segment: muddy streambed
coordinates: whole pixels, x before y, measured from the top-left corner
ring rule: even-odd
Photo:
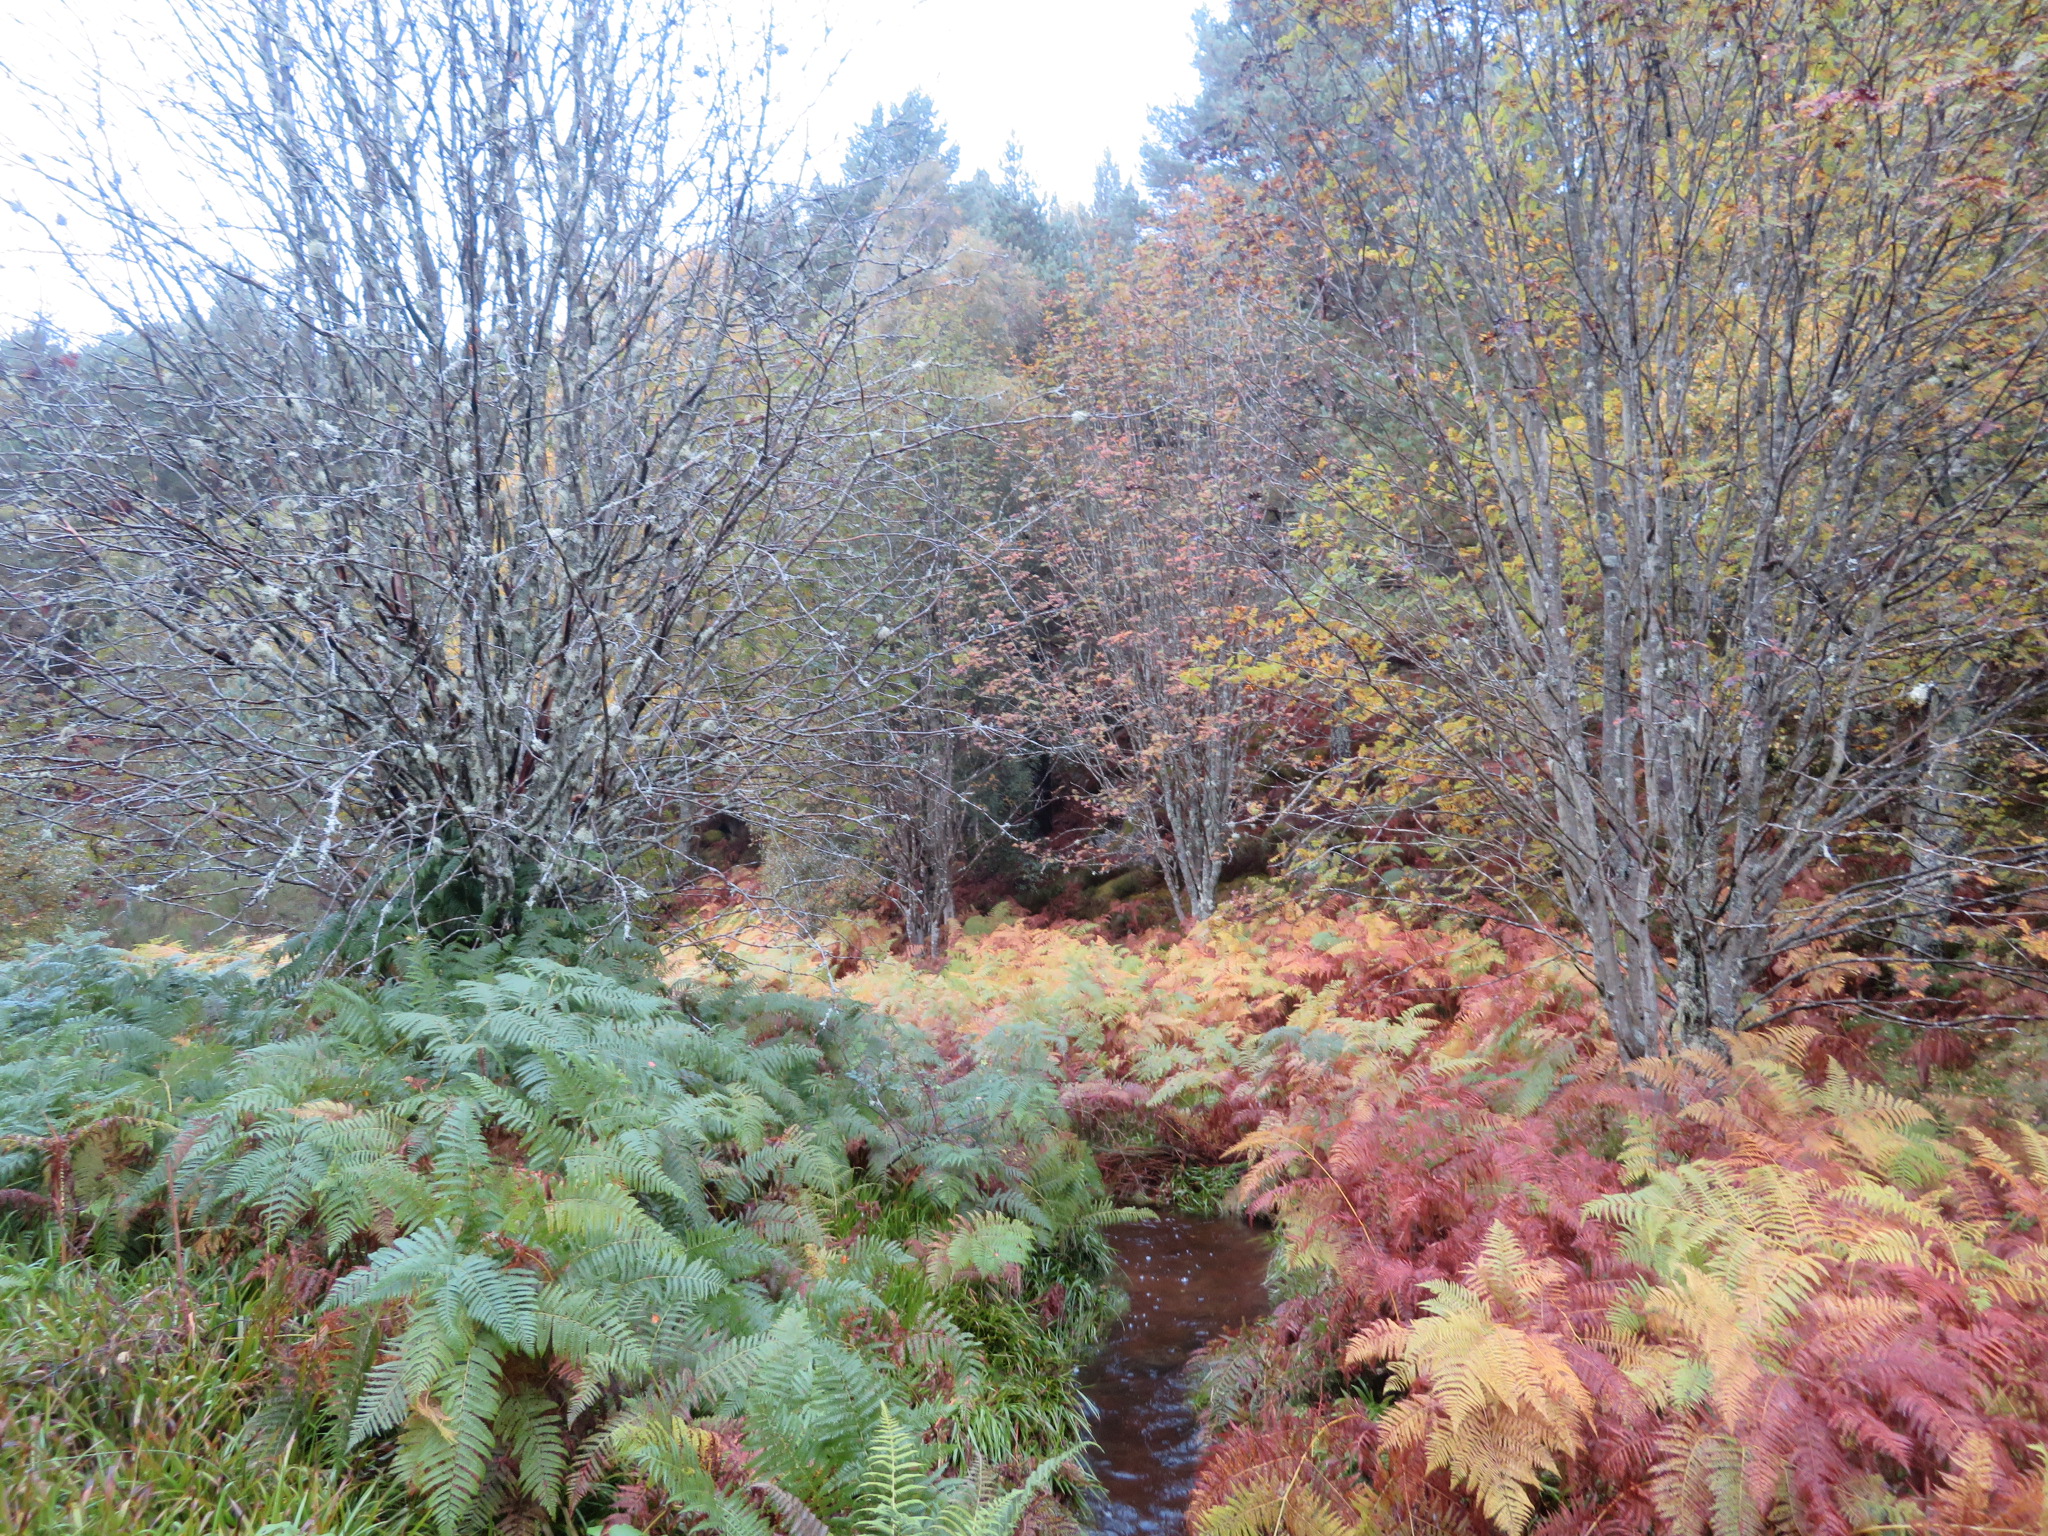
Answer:
[[[1267,1254],[1262,1238],[1240,1221],[1165,1215],[1155,1220],[1112,1228],[1109,1235],[1130,1286],[1130,1309],[1085,1378],[1085,1390],[1098,1411],[1093,1433],[1099,1447],[1090,1461],[1104,1488],[1092,1509],[1093,1528],[1104,1536],[1180,1536],[1199,1458],[1197,1422],[1187,1400],[1184,1367],[1193,1351],[1223,1331],[1261,1315],[1268,1306],[1263,1283]]]

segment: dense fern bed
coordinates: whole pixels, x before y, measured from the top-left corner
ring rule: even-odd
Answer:
[[[852,1007],[730,988],[671,996],[628,955],[496,946],[461,954],[419,949],[376,987],[325,982],[297,995],[242,968],[150,963],[90,943],[44,948],[0,972],[0,1085],[12,1258],[0,1272],[0,1522],[21,1531],[671,1531],[695,1524],[751,1536],[836,1529],[1001,1532],[1071,1523],[1087,1429],[1074,1375],[1118,1305],[1102,1227],[1116,1217],[1086,1149],[1065,1127],[1043,1032],[1014,1029],[943,1056],[922,1036]]]
[[[1066,1030],[1062,1099],[1121,1191],[1196,1205],[1219,1196],[1273,1228],[1269,1314],[1203,1349],[1189,1379],[1205,1438],[1188,1512],[1192,1536],[1354,1536],[1413,1531],[1478,1536],[1786,1536],[2041,1530],[2048,1483],[2048,1148],[2034,1091],[2044,1031],[2020,1030],[1966,1080],[1887,1058],[1885,1039],[1833,1006],[1824,970],[1807,983],[1815,1006],[1781,1025],[1638,1061],[1624,1057],[1582,971],[1547,936],[1506,922],[1408,921],[1386,905],[1274,892],[1248,897],[1171,942],[1117,943],[1089,923],[1006,925],[960,939],[942,970],[882,957],[829,984],[938,1038],[975,1037],[1044,1019]]]
[[[10,1256],[0,1264],[0,1524],[31,1533],[730,1532],[743,1536],[1003,1536],[1073,1531],[1087,1491],[1079,1372],[1120,1305],[1103,1228],[1119,1218],[1080,1127],[1134,1192],[1232,1204],[1272,1226],[1271,1313],[1206,1345],[1187,1379],[1205,1439],[1188,1513],[1195,1536],[1664,1532],[1727,1536],[2040,1529],[2048,1483],[2048,1138],[2016,1117],[1969,1124],[1878,1084],[1849,1036],[1806,1025],[1729,1036],[1715,1049],[1624,1061],[1574,979],[1523,936],[1402,929],[1380,917],[1300,912],[1138,953],[1052,932],[968,942],[943,974],[876,967],[814,997],[720,984],[665,989],[634,952],[551,940],[405,955],[377,984],[317,984],[67,944],[0,969],[0,1164]]]

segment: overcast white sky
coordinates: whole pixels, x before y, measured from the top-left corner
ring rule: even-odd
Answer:
[[[845,120],[866,116],[878,100],[896,100],[919,86],[929,93],[962,149],[962,169],[994,168],[1008,137],[1016,136],[1039,183],[1063,198],[1087,197],[1095,169],[1106,149],[1131,171],[1148,132],[1148,111],[1187,96],[1193,89],[1191,22],[1198,0],[821,0],[815,10],[780,0],[775,9],[793,29],[808,16],[829,15],[829,36],[822,50],[827,60],[844,59],[816,118],[829,135]]]
[[[1007,140],[1015,136],[1039,185],[1065,200],[1085,199],[1105,150],[1133,176],[1152,110],[1193,92],[1191,18],[1200,0],[700,0],[704,10],[728,9],[741,22],[772,12],[791,51],[786,96],[814,162],[836,168],[846,131],[881,101],[894,102],[918,87],[928,91],[961,150],[963,173],[997,166]],[[95,66],[115,74],[144,68],[150,33],[167,28],[175,0],[16,0],[0,23],[0,50],[10,67],[46,84],[82,78]],[[0,323],[44,311],[76,330],[97,329],[98,311],[26,226],[0,206]],[[35,149],[48,149],[34,119],[0,76],[0,140]],[[0,200],[47,201],[9,169],[0,169]],[[136,160],[143,165],[171,149],[136,144]]]

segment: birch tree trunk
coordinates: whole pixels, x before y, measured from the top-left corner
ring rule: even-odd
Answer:
[[[514,928],[536,903],[636,900],[675,863],[690,826],[715,809],[761,820],[842,744],[858,741],[873,676],[842,651],[844,591],[812,582],[875,474],[877,417],[893,398],[888,373],[858,374],[855,351],[905,274],[866,259],[877,214],[851,226],[770,179],[755,58],[702,48],[675,0],[229,1],[185,8],[195,90],[174,130],[218,199],[210,209],[155,208],[103,146],[80,155],[57,190],[121,241],[106,295],[126,330],[64,379],[9,373],[30,546],[13,583],[16,611],[32,620],[47,592],[38,557],[59,554],[79,576],[70,600],[102,624],[89,646],[58,632],[17,659],[64,702],[65,723],[16,751],[13,781],[52,815],[116,817],[159,848],[169,870],[220,867],[256,896],[285,881],[376,906],[390,926],[451,920]]]
[[[1969,786],[1969,765],[1964,746],[1974,735],[1979,669],[1975,668],[1949,684],[1924,683],[1914,691],[1925,714],[1929,739],[1925,742],[1918,781],[1906,804],[1903,831],[1908,853],[1908,871],[1900,896],[1904,909],[1899,921],[1899,947],[1918,961],[1943,958],[1943,931],[1952,919],[1954,886],[1958,870],[1964,867],[1965,839],[1961,818]]]
[[[1999,548],[2035,505],[2044,434],[2041,192],[2048,85],[2029,13],[2010,5],[1863,10],[1851,22],[1804,0],[1723,7],[1669,0],[1619,11],[1577,0],[1388,7],[1339,1],[1305,14],[1269,71],[1274,88],[1311,76],[1346,86],[1284,98],[1309,124],[1236,134],[1250,208],[1285,210],[1292,250],[1314,250],[1322,326],[1295,330],[1333,354],[1352,390],[1356,451],[1327,485],[1337,559],[1303,596],[1312,609],[1400,657],[1432,706],[1443,770],[1487,790],[1520,846],[1482,853],[1476,867],[1555,867],[1577,940],[1623,1049],[1638,1056],[1772,1018],[1777,957],[1893,924],[1899,881],[1925,890],[1956,872],[1958,845],[1915,833],[1909,855],[1886,832],[1951,806],[1948,774],[2038,690],[2023,663],[2043,617],[2039,585],[2001,580]],[[1861,874],[1822,879],[1823,898],[1787,905],[1792,882],[1854,853]],[[2006,667],[2005,684],[1970,703],[1943,683],[1978,667]],[[1914,729],[1888,728],[1913,696],[1930,700]]]

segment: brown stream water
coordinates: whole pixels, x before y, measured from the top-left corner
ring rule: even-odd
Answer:
[[[1099,1414],[1093,1432],[1099,1448],[1090,1461],[1104,1489],[1091,1510],[1095,1529],[1104,1536],[1181,1536],[1199,1457],[1197,1424],[1187,1398],[1183,1369],[1194,1350],[1224,1330],[1260,1316],[1269,1305],[1263,1284],[1267,1253],[1261,1237],[1240,1221],[1165,1215],[1153,1221],[1115,1227],[1109,1233],[1130,1289],[1130,1309],[1083,1383]]]

